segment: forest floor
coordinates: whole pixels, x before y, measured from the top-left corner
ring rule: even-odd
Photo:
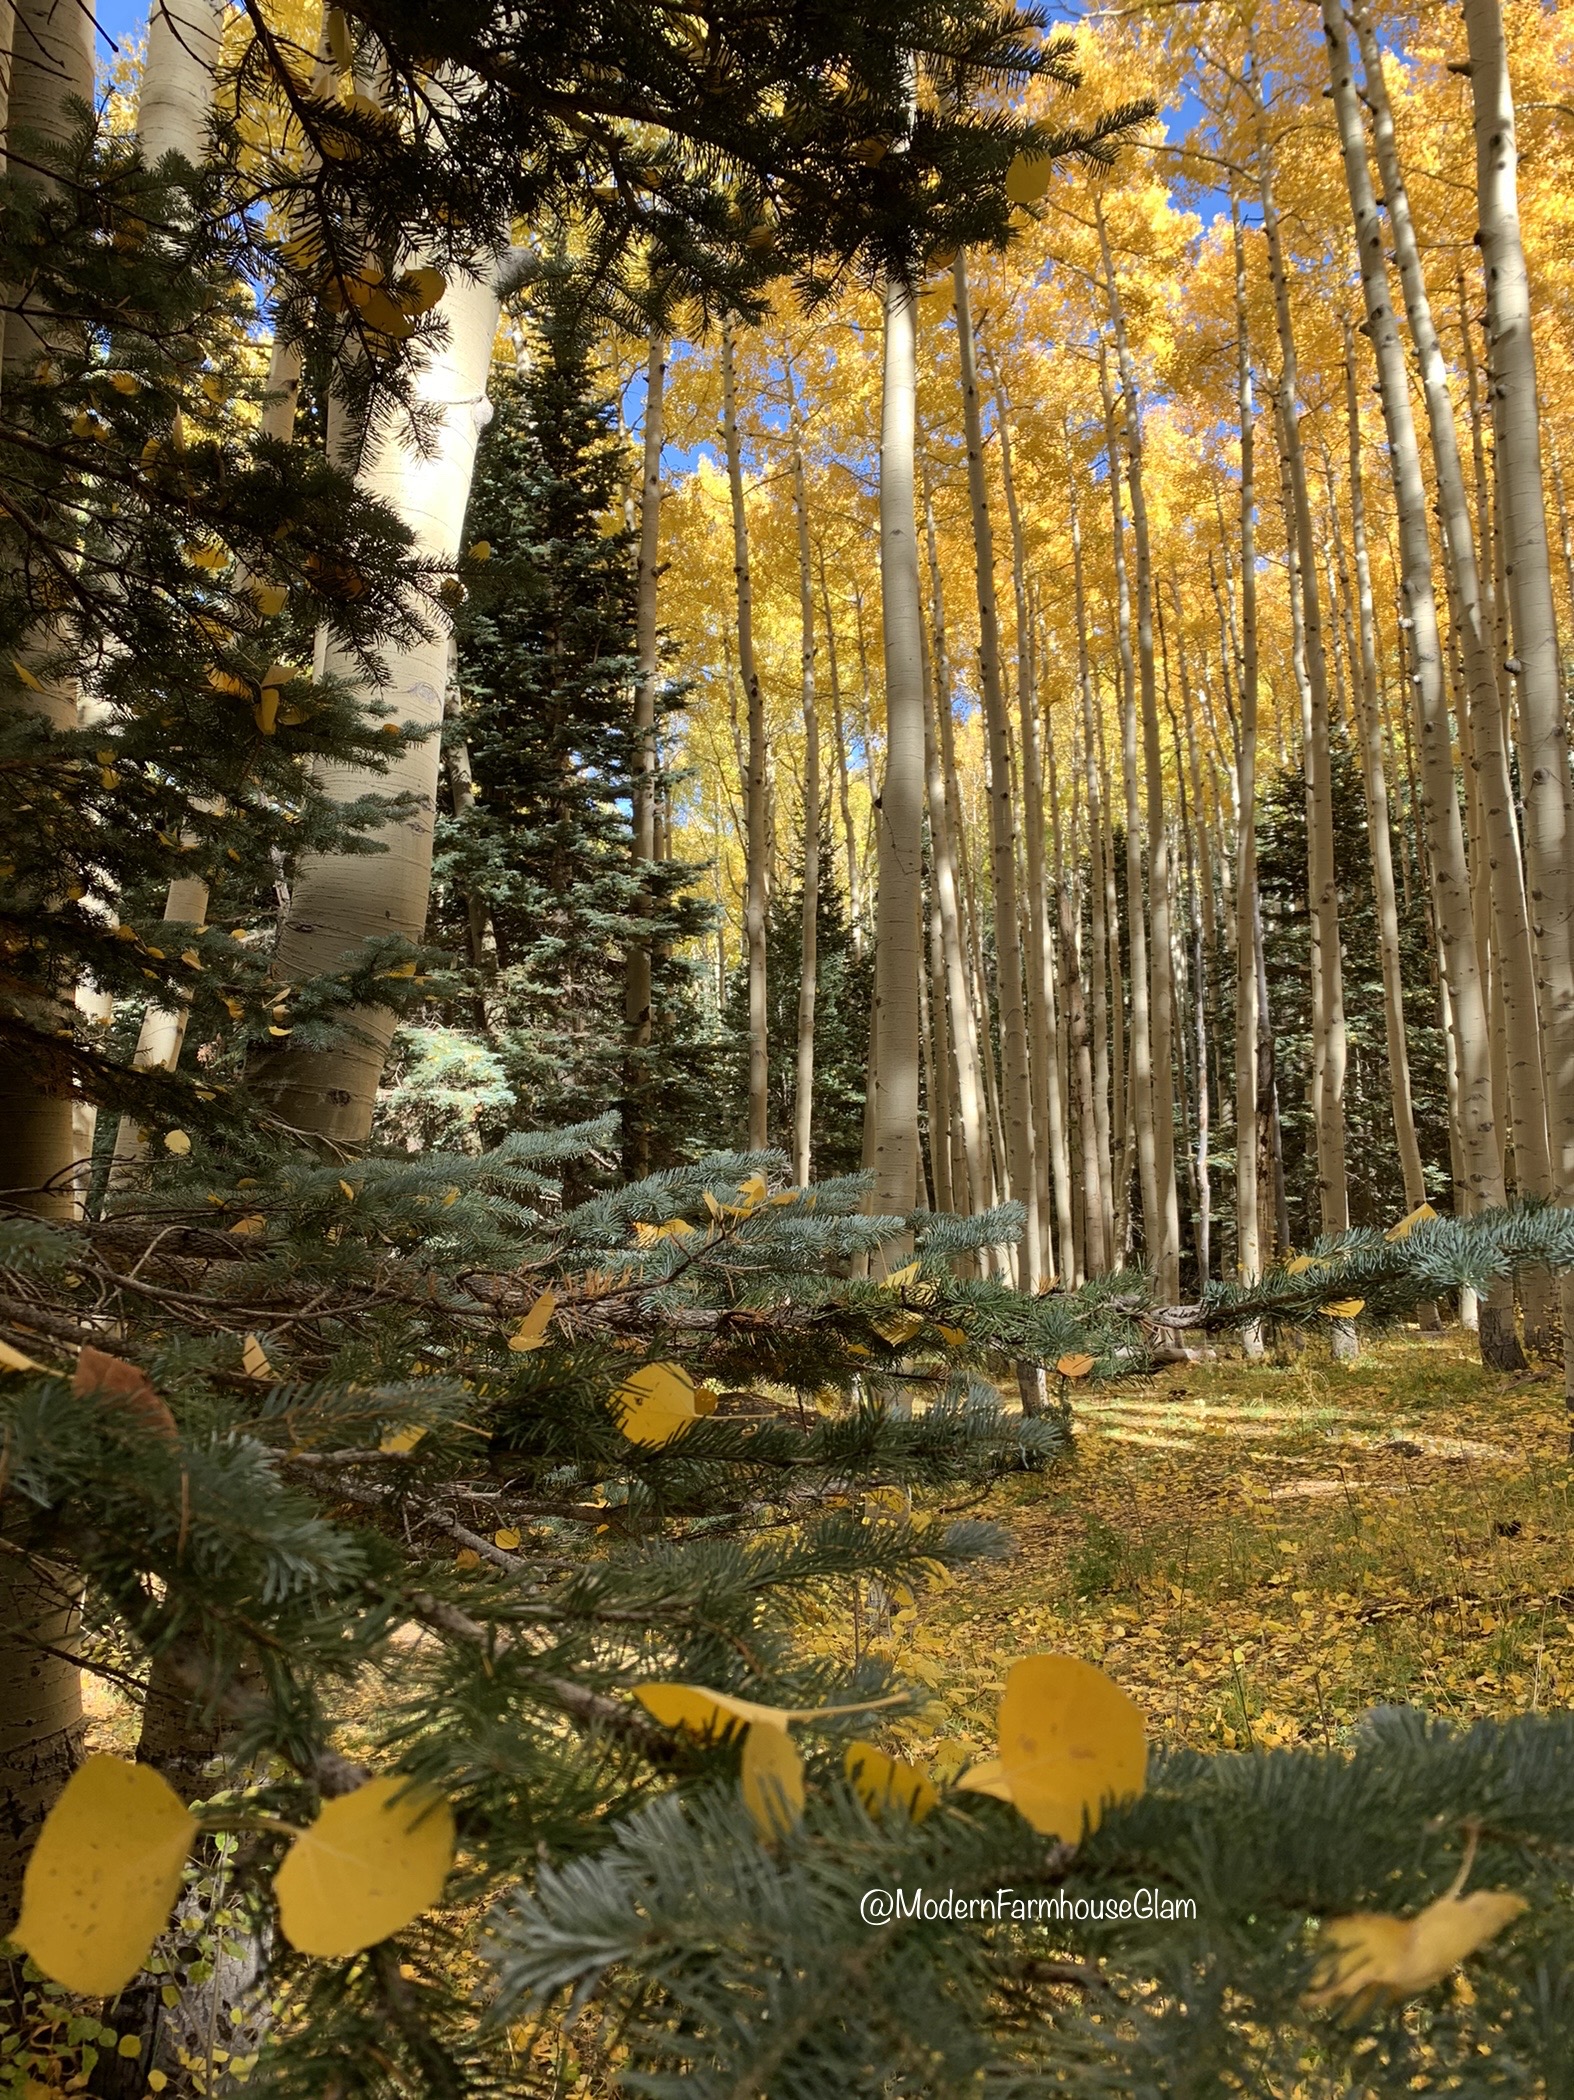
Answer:
[[[1574,1482],[1559,1376],[1510,1378],[1482,1370],[1468,1335],[1410,1331],[1367,1343],[1357,1364],[1334,1363],[1324,1347],[1254,1364],[1228,1357],[1178,1367],[1146,1381],[1077,1392],[1075,1454],[1068,1466],[1004,1480],[976,1512],[1007,1527],[1017,1550],[1005,1566],[985,1564],[894,1614],[890,1641],[901,1672],[930,1686],[927,1708],[894,1726],[906,1752],[943,1780],[975,1756],[994,1754],[996,1700],[1011,1660],[1029,1651],[1062,1650],[1099,1664],[1142,1705],[1154,1736],[1203,1748],[1337,1744],[1370,1706],[1404,1702],[1462,1720],[1516,1713],[1574,1700]]]

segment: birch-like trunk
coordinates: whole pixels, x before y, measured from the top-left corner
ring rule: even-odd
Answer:
[[[1070,1277],[1074,1268],[1072,1192],[1066,1097],[1055,1047],[1058,1029],[1054,927],[1049,906],[1045,845],[1043,768],[1037,717],[1038,702],[1024,530],[1014,477],[1010,398],[997,374],[994,387],[1002,480],[1011,536],[1013,591],[1016,626],[1016,696],[1022,748],[1026,886],[1030,910],[1026,972],[1032,1070],[1032,1103],[1044,1272]],[[1053,1189],[1057,1233],[1052,1260],[1049,1188]],[[1046,718],[1045,745],[1051,732]]]
[[[763,698],[754,649],[752,576],[736,408],[733,332],[730,321],[722,329],[723,431],[731,504],[739,661],[747,712],[747,750],[744,786],[747,836],[745,918],[748,988],[748,1149],[761,1150],[769,1144],[768,1087],[767,924],[770,844]]]
[[[850,782],[835,629],[822,544],[816,550],[827,647],[827,659],[837,771],[839,804],[843,828],[847,867],[847,906],[851,940],[854,956],[861,959],[863,947],[861,884],[858,846],[851,807]]]
[[[980,1063],[977,1010],[970,994],[956,855],[957,842],[951,816],[952,792],[944,769],[949,762],[950,740],[943,734],[952,701],[939,588],[938,554],[931,507],[925,492],[925,519],[932,585],[931,603],[934,622],[932,704],[925,717],[925,762],[934,891],[932,909],[937,918],[957,1079],[957,1100],[970,1206],[975,1213],[988,1208],[992,1200],[992,1177]]]
[[[880,465],[880,542],[887,722],[886,763],[878,814],[878,887],[876,904],[874,1046],[871,1056],[873,1212],[902,1215],[913,1208],[916,1183],[919,1094],[918,987],[921,957],[922,837],[924,766],[924,703],[921,652],[921,605],[915,503],[917,301],[912,287],[893,276],[886,284]]]
[[[659,607],[661,476],[667,344],[665,334],[653,330],[648,345],[643,430],[636,602],[637,666],[632,717],[632,853],[637,869],[656,862],[657,694],[660,674]],[[644,1067],[653,1031],[653,954],[648,938],[631,941],[625,957],[625,1005],[626,1055],[623,1148],[626,1171],[633,1180],[644,1177],[650,1169],[650,1134],[643,1115]],[[648,916],[654,902],[646,891],[639,910]]]
[[[155,168],[171,152],[194,166],[203,160],[213,109],[213,78],[218,59],[224,11],[222,0],[154,0],[148,21],[146,49],[137,118],[137,140],[148,165]]]
[[[1018,910],[1016,798],[1013,794],[1008,726],[1001,668],[992,532],[983,459],[980,405],[964,253],[959,250],[952,269],[979,611],[979,677],[989,749],[989,808],[998,1008],[1000,1017],[1007,1190],[1026,1212],[1019,1281],[1023,1288],[1036,1292],[1043,1274],[1028,1035]]]
[[[1104,876],[1104,801],[1094,720],[1095,700],[1089,646],[1080,512],[1068,424],[1065,434],[1068,476],[1068,508],[1073,556],[1074,611],[1077,637],[1078,677],[1082,709],[1089,862],[1090,973],[1092,997],[1091,1110],[1095,1168],[1091,1182],[1087,1180],[1087,1129],[1083,1133],[1087,1228],[1087,1266],[1090,1274],[1103,1273],[1117,1265],[1111,1165],[1108,933]]]
[[[1130,1017],[1128,1065],[1129,1111],[1122,1110],[1125,1132],[1120,1189],[1128,1183],[1133,1143],[1138,1172],[1146,1260],[1155,1264],[1162,1233],[1154,1123],[1153,1047],[1151,1031],[1147,915],[1143,906],[1142,827],[1138,793],[1136,671],[1132,642],[1130,585],[1125,555],[1123,485],[1120,449],[1105,352],[1100,342],[1100,369],[1112,518],[1120,679],[1121,762],[1124,793]]]
[[[1400,541],[1402,586],[1407,611],[1422,748],[1423,801],[1432,863],[1434,903],[1452,1001],[1459,1088],[1459,1144],[1465,1183],[1472,1206],[1501,1204],[1505,1200],[1501,1142],[1494,1118],[1491,1054],[1486,1003],[1475,943],[1436,612],[1426,501],[1403,348],[1389,297],[1382,238],[1340,0],[1321,0],[1333,100],[1358,247],[1368,329],[1375,354],[1391,460]],[[1505,1278],[1492,1286],[1479,1314],[1482,1361],[1499,1369],[1524,1366],[1514,1329],[1512,1284]]]
[[[1327,677],[1315,559],[1316,547],[1300,426],[1301,409],[1298,365],[1278,212],[1273,187],[1274,168],[1264,126],[1259,144],[1258,173],[1281,360],[1280,418],[1299,565],[1302,630],[1310,714],[1307,748],[1309,884],[1314,931],[1313,1027],[1315,1060],[1322,1083],[1316,1110],[1317,1167],[1322,1231],[1343,1232],[1349,1224],[1345,1158],[1344,1095],[1347,1058],[1332,807]]]
[[[1172,1302],[1179,1294],[1180,1231],[1175,1158],[1174,1102],[1175,1006],[1168,839],[1165,819],[1163,770],[1154,659],[1154,591],[1144,476],[1143,425],[1136,370],[1102,208],[1094,197],[1107,294],[1121,376],[1135,567],[1137,630],[1147,837],[1151,1060],[1150,1086],[1155,1202],[1148,1251],[1161,1301]],[[1134,917],[1140,906],[1140,896],[1128,900]]]
[[[1416,1209],[1426,1198],[1423,1167],[1414,1118],[1403,989],[1399,915],[1393,865],[1390,811],[1381,725],[1373,599],[1365,521],[1364,480],[1353,335],[1345,324],[1345,373],[1352,545],[1359,650],[1354,685],[1384,994],[1385,1041],[1392,1112],[1407,1211]]]
[[[1358,38],[1390,231],[1427,409],[1441,520],[1468,697],[1468,723],[1489,887],[1492,938],[1501,993],[1506,1057],[1504,1065],[1517,1187],[1521,1193],[1545,1199],[1553,1194],[1534,961],[1513,786],[1504,732],[1490,615],[1484,592],[1445,360],[1432,314],[1377,43],[1368,15],[1358,7],[1352,17]],[[1544,1281],[1527,1278],[1526,1309],[1532,1332],[1540,1337],[1550,1326]]]
[[[820,825],[820,759],[815,667],[813,579],[801,418],[790,360],[785,366],[790,408],[790,438],[793,462],[793,494],[797,539],[801,644],[801,692],[805,742],[803,786],[803,882],[794,1115],[793,1172],[795,1184],[805,1187],[810,1180],[814,1076]]]
[[[1561,694],[1540,446],[1540,424],[1528,281],[1519,224],[1515,119],[1500,0],[1465,0],[1477,153],[1478,193],[1506,586],[1515,655],[1520,776],[1524,800],[1530,912],[1535,941],[1554,1190],[1560,1203],[1574,1202],[1574,867],[1574,810],[1571,806],[1567,736]],[[1574,1272],[1562,1282],[1566,1395],[1574,1405]]]
[[[410,813],[382,827],[383,853],[310,855],[300,868],[276,951],[273,973],[289,985],[354,963],[366,941],[393,934],[415,943],[424,933],[429,895],[448,636],[435,633],[384,653],[389,676],[377,696],[396,721],[412,722],[426,732],[422,740],[402,748],[386,772],[342,764],[323,768],[323,783],[337,800],[352,801],[369,794],[410,794]],[[418,553],[437,560],[453,560],[462,533],[480,432],[491,414],[486,389],[500,307],[495,268],[490,262],[477,282],[453,272],[437,313],[448,329],[446,345],[425,355],[413,378],[416,403],[431,415],[432,446],[418,451],[397,418],[369,432],[357,478],[364,491],[388,504],[410,529]],[[361,1144],[369,1137],[379,1082],[397,1020],[392,1010],[372,1005],[346,1014],[339,1043],[323,1051],[288,1050],[268,1056],[255,1070],[257,1090],[286,1124],[338,1144]],[[329,641],[325,667],[349,680],[357,676],[354,660]]]

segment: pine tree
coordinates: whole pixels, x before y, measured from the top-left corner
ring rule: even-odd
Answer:
[[[441,1005],[448,1026],[473,1024],[496,1055],[499,1078],[514,1098],[506,1120],[516,1128],[551,1129],[600,1113],[626,1095],[628,1076],[621,1037],[624,957],[631,922],[648,929],[657,992],[654,1034],[623,1116],[654,1135],[653,1164],[681,1156],[703,1113],[706,1061],[691,971],[678,952],[706,923],[704,906],[687,895],[695,871],[679,861],[636,866],[631,825],[636,581],[631,534],[614,521],[627,466],[609,403],[598,395],[585,286],[566,271],[548,278],[531,303],[523,373],[495,387],[495,414],[484,439],[465,534],[487,557],[472,563],[472,595],[458,622],[457,709],[447,731],[455,809],[439,823],[433,927],[454,951]],[[659,697],[658,720],[682,703],[671,682]]]

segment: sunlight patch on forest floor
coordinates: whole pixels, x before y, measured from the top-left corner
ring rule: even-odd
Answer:
[[[1322,1349],[1253,1364],[1230,1358],[1176,1367],[1140,1384],[1078,1395],[1076,1456],[1061,1470],[1004,1481],[980,1510],[1012,1531],[1018,1550],[1006,1565],[987,1565],[895,1615],[889,1645],[900,1670],[932,1687],[926,1708],[892,1730],[942,1777],[993,1748],[995,1701],[1011,1659],[1030,1650],[1061,1649],[1099,1664],[1143,1705],[1155,1736],[1204,1748],[1338,1744],[1366,1708],[1401,1701],[1461,1720],[1528,1711],[1574,1698],[1571,1481],[1560,1379],[1514,1380],[1482,1370],[1465,1335],[1407,1333],[1368,1344],[1355,1366],[1336,1365]]]

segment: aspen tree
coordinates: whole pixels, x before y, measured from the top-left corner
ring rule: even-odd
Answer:
[[[660,671],[659,582],[664,404],[668,345],[664,333],[652,330],[648,343],[642,441],[636,610],[637,667],[633,710],[632,844],[635,862],[652,863],[656,860],[657,694]],[[642,1054],[650,1048],[653,1025],[653,956],[648,940],[635,939],[626,953],[625,1023],[627,1035],[628,1065],[625,1080],[624,1150],[628,1173],[638,1179],[649,1171],[650,1143],[640,1102],[643,1078]]]
[[[1402,574],[1422,744],[1423,793],[1438,928],[1451,993],[1459,1088],[1459,1151],[1471,1207],[1504,1202],[1501,1142],[1494,1120],[1488,1020],[1475,943],[1439,642],[1424,489],[1404,355],[1388,293],[1383,245],[1340,0],[1321,0],[1331,84],[1358,247],[1367,324],[1377,362],[1400,534]],[[1515,1333],[1512,1282],[1505,1278],[1493,1283],[1479,1312],[1482,1361],[1498,1369],[1523,1367]]]
[[[1533,952],[1516,815],[1488,609],[1485,601],[1446,365],[1432,314],[1375,33],[1364,8],[1351,14],[1361,53],[1379,174],[1427,411],[1446,561],[1466,683],[1471,762],[1482,826],[1482,856],[1488,869],[1492,939],[1505,1028],[1507,1090],[1517,1186],[1521,1192],[1545,1200],[1553,1193]],[[1526,1277],[1523,1294],[1533,1334],[1540,1338],[1549,1327],[1545,1282]]]
[[[1006,1189],[1025,1208],[1027,1223],[1021,1247],[1021,1287],[1036,1291],[1043,1275],[1028,1039],[1018,907],[1016,802],[1013,792],[993,567],[993,541],[982,453],[982,427],[965,258],[959,249],[953,265],[953,289],[963,401],[979,618],[979,677],[989,749],[989,818],[997,989],[1001,1033]]]
[[[1151,1224],[1145,1220],[1148,1259],[1155,1269],[1157,1293],[1168,1302],[1179,1295],[1179,1223],[1174,1150],[1174,990],[1168,842],[1164,808],[1163,773],[1154,664],[1154,591],[1144,476],[1142,411],[1119,285],[1100,199],[1094,198],[1109,309],[1119,363],[1127,450],[1127,476],[1136,567],[1137,658],[1140,684],[1147,837],[1149,1005],[1151,1043],[1150,1092],[1155,1208]],[[1140,891],[1129,902],[1134,918],[1140,909]]]
[[[1139,1181],[1146,1257],[1153,1262],[1162,1232],[1156,1147],[1147,922],[1143,906],[1142,834],[1138,792],[1136,670],[1132,646],[1130,586],[1124,548],[1123,478],[1113,400],[1104,345],[1100,341],[1100,366],[1113,529],[1119,668],[1122,779],[1124,788],[1130,1019],[1128,1074],[1129,1110],[1122,1106],[1124,1138],[1117,1200],[1124,1201],[1134,1147]]]
[[[1358,639],[1354,684],[1355,714],[1361,760],[1378,927],[1390,1096],[1407,1213],[1425,1200],[1424,1174],[1414,1118],[1405,1013],[1399,919],[1393,868],[1391,824],[1380,715],[1373,599],[1365,521],[1364,478],[1353,335],[1347,321],[1344,329],[1348,472]]]
[[[790,359],[784,363],[789,405],[798,565],[801,666],[801,699],[805,741],[803,788],[803,882],[794,1107],[793,1176],[800,1187],[810,1180],[813,1113],[820,824],[820,754],[815,668],[813,580],[801,412]],[[931,1084],[928,1097],[932,1105],[936,1094]]]
[[[1344,1092],[1347,1055],[1333,826],[1326,660],[1315,566],[1315,541],[1302,439],[1299,369],[1274,183],[1274,165],[1255,60],[1252,81],[1258,124],[1258,178],[1280,354],[1278,422],[1285,459],[1291,525],[1299,574],[1299,607],[1308,715],[1305,759],[1308,794],[1309,883],[1314,930],[1313,1016],[1314,1068],[1323,1080],[1315,1106],[1319,1202],[1323,1231],[1344,1231],[1349,1222],[1345,1161]]]
[[[1554,1188],[1560,1203],[1574,1201],[1574,873],[1569,864],[1574,845],[1566,729],[1561,695],[1540,449],[1540,424],[1528,282],[1519,223],[1515,114],[1499,0],[1464,0],[1477,154],[1478,209],[1486,289],[1496,462],[1502,512],[1503,562],[1515,652],[1518,736],[1529,880],[1528,902],[1536,946]],[[1574,1275],[1564,1275],[1561,1292],[1565,1341],[1565,1391],[1574,1405]]]
[[[1026,974],[1030,1021],[1033,1120],[1045,1272],[1071,1273],[1073,1218],[1067,1104],[1059,1058],[1053,1053],[1059,1029],[1054,925],[1049,907],[1045,853],[1043,768],[1037,717],[1038,701],[1024,531],[1014,472],[1010,397],[997,371],[994,387],[1002,482],[1011,536],[1013,591],[1016,625],[1016,696],[1022,746],[1025,862],[1025,884],[1030,911]],[[1051,1258],[1049,1189],[1052,1185],[1058,1236],[1055,1259]],[[1046,716],[1044,744],[1053,765],[1050,731]]]
[[[917,300],[913,288],[893,271],[885,287],[880,465],[880,545],[886,700],[886,765],[879,799],[873,1045],[870,1061],[874,1184],[870,1201],[875,1214],[905,1214],[913,1208],[916,1185],[919,1090],[918,984],[921,961],[922,822],[924,761],[920,594],[915,502]]]
[[[768,1095],[769,1075],[766,930],[769,895],[770,825],[767,804],[767,769],[763,694],[755,656],[752,574],[737,415],[733,326],[730,320],[723,324],[721,343],[724,442],[731,506],[739,671],[747,711],[747,751],[744,778],[747,837],[745,927],[748,979],[748,1146],[753,1151],[768,1145]]]
[[[1082,705],[1084,786],[1088,822],[1090,958],[1092,1005],[1091,1111],[1095,1169],[1092,1181],[1086,1179],[1087,1128],[1083,1132],[1085,1189],[1089,1192],[1088,1261],[1090,1274],[1115,1267],[1115,1229],[1111,1182],[1109,990],[1108,958],[1109,934],[1105,889],[1104,800],[1094,722],[1095,703],[1089,644],[1080,510],[1068,419],[1064,432],[1067,468],[1068,510],[1073,560],[1073,581],[1079,691]],[[1090,1216],[1096,1204],[1099,1228],[1094,1231]],[[1100,1266],[1093,1269],[1096,1247]]]
[[[838,793],[845,843],[849,926],[854,956],[862,958],[863,942],[860,860],[851,806],[850,781],[839,672],[835,624],[825,567],[823,542],[816,549],[823,614],[826,634],[827,665],[832,712],[832,724],[837,766]]]

